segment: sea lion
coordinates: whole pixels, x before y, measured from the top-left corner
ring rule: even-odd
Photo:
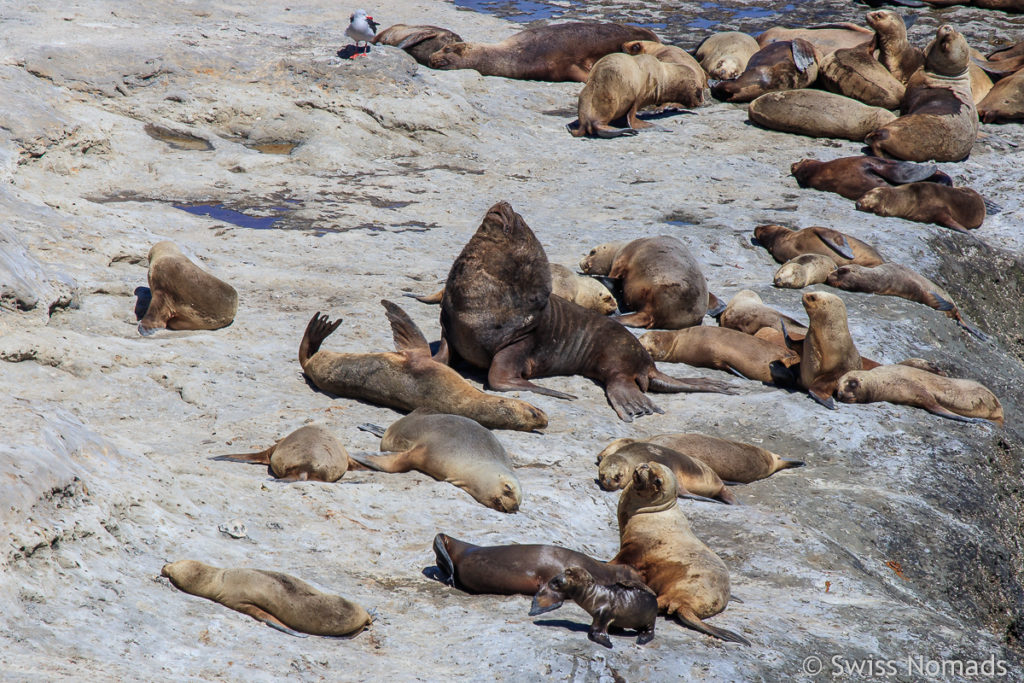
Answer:
[[[547,426],[547,418],[543,411],[521,400],[489,395],[473,387],[453,369],[432,360],[428,343],[413,321],[397,306],[390,302],[382,301],[393,330],[396,352],[386,353],[342,353],[320,350],[321,343],[341,324],[341,319],[333,323],[317,312],[308,324],[299,349],[299,361],[305,374],[320,389],[343,397],[359,399],[401,410],[411,411],[423,407],[439,412],[466,416],[489,428],[529,431]]]
[[[645,107],[677,102],[688,107],[698,106],[704,102],[704,91],[707,87],[705,75],[698,65],[694,64],[700,76],[690,66],[662,61],[650,54],[631,55],[623,53],[613,53],[601,58],[593,67],[588,80],[578,97],[578,123],[567,128],[574,137],[591,136],[610,138],[630,134],[653,125],[637,118],[637,112]],[[629,128],[614,128],[608,123],[625,117]]]
[[[926,50],[924,67],[911,78],[901,109],[901,116],[868,135],[865,140],[874,155],[914,161],[960,161],[968,156],[977,137],[979,122],[971,91],[971,84],[968,69],[969,53],[966,41],[952,26],[942,25]]]
[[[695,55],[701,66],[712,80],[729,80],[737,78],[746,68],[748,61],[760,48],[755,39],[748,34],[736,31],[727,31],[713,34],[704,39],[697,48]]]
[[[986,123],[1003,123],[1024,121],[1024,69],[1012,75],[997,82],[993,88],[978,106],[979,117]]]
[[[286,633],[301,637],[305,634],[328,636],[344,636],[356,634],[371,625],[371,617],[362,607],[339,596],[324,593],[305,582],[286,574],[258,569],[223,569],[192,560],[181,560],[163,565],[161,573],[177,588],[188,593],[220,603]]]
[[[851,48],[840,49],[823,58],[819,66],[819,82],[828,90],[854,99],[871,106],[887,109],[895,109],[899,107],[905,94],[905,85],[889,72],[874,56],[874,40]]]
[[[749,644],[745,638],[733,632],[706,624],[701,620],[724,611],[731,596],[728,570],[722,560],[693,534],[687,519],[677,505],[676,484],[672,471],[660,463],[642,463],[634,469],[631,481],[621,495],[618,507],[620,550],[611,563],[630,566],[638,571],[644,582],[658,595],[658,608],[693,629],[728,641]]]
[[[430,55],[450,44],[463,42],[462,38],[457,34],[445,28],[427,25],[413,25],[397,24],[380,31],[372,40],[372,44],[380,44],[398,47],[406,52],[422,65],[429,66]]]
[[[868,403],[881,401],[918,407],[940,416],[960,421],[971,422],[990,421],[1002,426],[1004,422],[1003,409],[997,397],[977,381],[944,377],[916,368],[903,365],[884,365],[868,371],[854,371],[846,373],[839,381],[837,395],[840,401],[851,403]]]
[[[219,456],[213,459],[267,465],[273,477],[287,481],[304,481],[309,480],[333,482],[343,477],[349,467],[349,455],[339,440],[324,426],[314,424],[300,427],[262,452]]]
[[[744,378],[769,383],[773,382],[771,365],[778,362],[785,366],[794,365],[800,358],[793,352],[739,331],[722,327],[699,326],[679,330],[646,332],[639,340],[655,361],[682,363],[697,367],[711,368],[731,372]]]
[[[1024,57],[1024,41],[1016,43],[1012,46],[995,50],[987,55],[987,59],[991,61],[998,61],[1017,58]]]
[[[712,94],[718,99],[730,102],[749,102],[769,91],[806,88],[816,81],[818,74],[817,58],[813,45],[799,38],[792,41],[774,42],[762,48],[750,58],[745,69],[741,75],[732,80],[718,82],[712,86]]]
[[[652,41],[638,40],[624,43],[622,47],[623,52],[631,55],[648,54],[655,57],[660,61],[683,66],[690,70],[693,76],[693,80],[700,88],[699,98],[694,97],[694,104],[687,105],[683,102],[671,103],[686,106],[699,106],[707,101],[710,97],[710,90],[708,86],[708,75],[698,62],[686,51],[676,46]]]
[[[981,226],[986,216],[986,203],[983,197],[971,188],[961,187],[957,188],[930,182],[918,182],[894,187],[880,187],[869,191],[856,202],[856,209],[885,217],[898,217],[918,222],[937,224],[963,233]]]
[[[607,585],[599,585],[590,573],[579,567],[570,567],[546,583],[534,596],[529,615],[535,616],[558,609],[566,599],[570,599],[594,617],[588,635],[589,639],[611,649],[612,643],[608,634],[609,627],[637,630],[636,644],[643,645],[653,640],[658,608],[657,597],[654,591],[640,581],[621,581]]]
[[[736,504],[736,500],[722,479],[706,463],[663,445],[629,439],[619,439],[614,441],[597,455],[599,485],[603,490],[612,491],[624,488],[630,481],[634,470],[639,464],[652,461],[660,463],[673,471],[677,484],[677,495],[684,498],[711,499],[727,504]]]
[[[814,89],[798,89],[769,92],[758,97],[749,104],[748,115],[750,121],[765,128],[820,138],[837,138],[861,141],[867,134],[895,118],[895,114],[885,109],[869,106],[849,97]]]
[[[845,303],[838,296],[825,292],[816,291],[803,294],[802,301],[810,322],[803,344],[800,366],[799,383],[814,399],[829,409],[837,409],[832,397],[841,376],[850,371],[863,369],[861,358],[849,332]]]
[[[873,39],[873,32],[866,28],[849,22],[840,22],[804,28],[791,29],[783,27],[772,27],[755,37],[759,46],[763,48],[776,42],[802,39],[813,45],[820,56],[824,57],[839,49],[850,48],[869,42]]]
[[[920,164],[868,156],[840,158],[828,161],[804,159],[791,165],[791,173],[801,187],[809,187],[822,191],[834,192],[848,199],[857,200],[872,189],[923,181],[952,185],[952,179],[933,164]]]
[[[530,28],[515,34],[496,44],[460,42],[447,45],[429,57],[429,66],[439,69],[474,69],[483,75],[517,79],[561,82],[566,81],[586,82],[591,68],[603,56],[618,51],[624,43],[634,40],[660,41],[653,32],[644,28],[613,23],[571,22]]]
[[[673,378],[658,371],[651,357],[632,334],[616,322],[550,294],[550,272],[544,250],[527,224],[506,201],[497,203],[488,212],[481,225],[454,262],[447,278],[441,312],[442,342],[436,358],[445,360],[458,355],[477,367],[488,368],[488,385],[495,391],[527,390],[560,398],[572,398],[571,395],[537,386],[527,380],[536,377],[579,374],[604,383],[607,399],[620,418],[627,422],[638,416],[660,411],[643,392],[647,390],[677,392],[700,391],[730,392],[728,385],[714,380]]]
[[[825,284],[847,291],[862,292],[900,297],[926,305],[936,310],[942,311],[966,330],[984,340],[986,336],[965,322],[950,295],[942,288],[914,270],[896,263],[884,263],[871,268],[867,268],[854,264],[842,266],[828,276]]]
[[[947,7],[957,5],[972,6],[984,9],[990,9],[999,10],[1010,13],[1020,13],[1024,12],[1024,0],[924,0],[930,5],[941,7]]]
[[[591,275],[602,275],[621,280],[625,309],[634,312],[614,318],[624,325],[635,327],[677,329],[700,324],[708,310],[709,298],[706,280],[695,257],[681,241],[671,236],[660,236],[633,240],[628,242],[611,242],[596,246],[580,261],[580,270]]]
[[[584,554],[558,546],[536,544],[488,546],[479,546],[459,540],[439,532],[432,543],[441,580],[468,592],[505,595],[518,594],[533,596],[552,578],[569,567],[581,567],[590,573],[598,583],[606,585],[621,581],[641,581],[640,575],[632,568],[598,561]]]
[[[719,323],[721,327],[737,330],[750,335],[754,335],[763,328],[772,328],[782,333],[782,321],[786,324],[788,330],[804,331],[807,326],[765,305],[760,297],[754,292],[750,290],[742,290],[735,294],[719,317]]]
[[[867,22],[876,34],[876,43],[879,53],[878,60],[897,80],[906,85],[913,74],[924,65],[924,52],[918,48],[911,46],[908,39],[906,24],[901,16],[891,10],[876,10],[866,13]]]
[[[831,272],[836,270],[837,266],[834,260],[828,256],[810,253],[812,254],[802,254],[789,260],[778,269],[773,278],[774,287],[800,289],[810,285],[825,282]]]
[[[868,266],[878,265],[884,260],[875,249],[866,243],[838,231],[818,226],[814,226],[795,231],[780,225],[763,225],[755,228],[754,235],[755,240],[767,249],[778,263],[782,264],[799,255],[809,253],[816,253],[828,256],[838,265],[853,263]]]
[[[238,299],[236,289],[201,269],[189,260],[172,241],[160,241],[149,250],[148,284],[151,291],[151,299],[145,314],[137,326],[141,335],[149,335],[160,329],[183,330],[216,330],[232,324],[237,311]]]
[[[352,454],[352,459],[370,469],[390,473],[402,473],[415,470],[463,489],[482,505],[501,512],[512,513],[518,511],[522,498],[521,484],[513,471],[513,464],[506,450],[490,431],[471,419],[457,415],[439,414],[419,409],[391,424],[386,431],[373,425],[362,425],[361,428],[382,437],[380,449],[387,455]]]

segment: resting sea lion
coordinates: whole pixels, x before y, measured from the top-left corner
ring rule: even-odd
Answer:
[[[811,43],[822,58],[839,49],[856,47],[873,39],[873,32],[866,28],[849,22],[840,22],[805,28],[790,29],[783,27],[772,27],[763,32],[756,37],[759,46],[763,48],[776,42],[801,39]]]
[[[1024,122],[1024,69],[1006,78],[999,80],[978,106],[978,111],[982,121],[990,123]]]
[[[751,102],[747,112],[750,121],[765,128],[820,138],[839,138],[860,141],[868,133],[896,118],[895,114],[885,109],[869,106],[848,97],[814,89],[797,89],[765,93]]]
[[[899,107],[905,94],[905,85],[889,72],[873,55],[874,40],[855,47],[840,49],[823,58],[819,66],[819,80],[826,89],[857,100],[871,106],[887,109],[895,109]]]
[[[901,116],[868,135],[865,140],[875,156],[890,157],[913,161],[959,161],[968,156],[976,139],[979,125],[977,111],[973,100],[968,69],[969,53],[967,44],[962,35],[949,25],[943,25],[938,30],[935,37],[926,50],[924,67],[911,78],[901,109]]]
[[[444,582],[471,593],[535,595],[549,580],[569,567],[581,567],[590,573],[598,583],[607,585],[620,581],[641,581],[640,577],[633,568],[601,562],[581,553],[557,546],[536,544],[524,545],[479,546],[459,540],[439,532],[433,542],[437,566]]]
[[[770,91],[805,88],[814,83],[818,75],[817,57],[814,48],[810,43],[798,38],[792,41],[772,43],[762,48],[750,58],[743,73],[733,80],[719,82],[712,86],[712,93],[716,98],[729,102],[748,102]]]
[[[861,211],[870,212],[883,217],[897,217],[924,223],[934,223],[961,232],[980,227],[986,216],[986,203],[983,197],[971,188],[962,187],[956,188],[929,182],[918,182],[894,187],[880,187],[869,191],[857,201],[856,208]]]
[[[849,331],[845,304],[838,296],[825,292],[809,292],[804,294],[802,300],[810,322],[803,344],[801,357],[799,381],[815,400],[830,409],[836,409],[832,396],[840,377],[849,371],[862,369],[862,362]]]
[[[756,40],[748,34],[736,31],[729,31],[712,34],[703,40],[696,50],[695,56],[710,78],[717,80],[729,80],[737,78],[745,69],[750,58],[760,49]]]
[[[521,485],[513,470],[513,463],[502,445],[490,431],[471,419],[457,415],[437,414],[419,409],[393,423],[386,431],[373,425],[362,425],[360,428],[382,436],[380,449],[389,453],[385,455],[352,454],[352,459],[373,470],[391,473],[402,473],[415,470],[463,489],[484,506],[506,513],[517,512],[522,501]]]
[[[928,4],[940,7],[945,7],[957,5],[974,6],[983,9],[990,9],[999,10],[1010,13],[1020,13],[1024,12],[1024,0],[925,0]]]
[[[530,228],[507,202],[499,202],[490,209],[476,233],[453,263],[446,284],[441,314],[442,342],[437,357],[445,360],[456,355],[479,367],[488,368],[488,385],[496,391],[528,390],[560,398],[572,398],[568,394],[540,387],[527,380],[534,377],[581,374],[604,383],[607,399],[620,418],[630,422],[634,417],[660,411],[643,392],[648,389],[665,392],[704,391],[729,392],[728,385],[714,380],[673,378],[658,371],[651,357],[632,334],[616,322],[551,294],[547,256]]]
[[[972,380],[947,378],[906,365],[885,365],[866,371],[847,372],[840,380],[837,394],[840,401],[851,403],[866,403],[882,401],[918,407],[940,416],[960,421],[971,422],[990,421],[1002,426],[1004,422],[1002,407],[997,397],[981,384]]]
[[[429,57],[429,66],[439,69],[474,69],[486,76],[499,76],[516,79],[548,81],[569,81],[586,82],[591,68],[601,57],[619,50],[623,43],[634,40],[659,41],[658,37],[648,29],[612,23],[572,22],[525,29],[496,44],[461,42],[447,45]]]
[[[401,309],[390,302],[382,301],[393,330],[397,352],[390,353],[342,353],[320,350],[321,343],[340,325],[341,320],[332,323],[318,313],[310,320],[299,348],[299,360],[304,372],[318,388],[342,397],[355,398],[407,411],[423,408],[468,417],[489,428],[529,431],[547,426],[547,417],[542,411],[523,401],[489,395],[473,387],[453,369],[432,360],[428,343],[413,321]]]
[[[1009,47],[996,50],[987,55],[987,59],[991,61],[998,61],[1017,58],[1024,57],[1024,41],[1020,41]]]
[[[848,199],[857,200],[869,191],[877,187],[886,187],[924,181],[952,185],[952,179],[932,164],[922,164],[884,159],[868,156],[838,158],[830,161],[805,159],[791,165],[791,173],[801,187],[810,187],[818,190],[834,192]]]
[[[715,499],[727,504],[736,504],[735,498],[721,478],[708,465],[701,461],[662,445],[628,439],[620,439],[615,441],[598,454],[598,478],[601,488],[607,491],[619,490],[627,486],[636,467],[642,463],[657,462],[672,470],[677,484],[677,495],[684,498],[699,497],[706,499]]]
[[[612,649],[612,643],[608,634],[608,628],[633,629],[638,633],[637,644],[642,646],[653,639],[658,607],[656,594],[641,581],[621,581],[608,585],[599,585],[588,571],[579,567],[570,567],[546,583],[534,597],[529,615],[535,616],[558,609],[566,599],[571,599],[592,616],[594,620],[588,633],[588,639]]]
[[[429,66],[430,55],[450,44],[463,42],[459,35],[449,30],[440,27],[425,25],[414,25],[396,24],[381,31],[372,39],[371,43],[394,46],[404,50],[420,64]]]
[[[699,326],[680,330],[647,332],[639,340],[655,361],[682,363],[697,367],[707,367],[734,373],[744,378],[769,383],[773,382],[771,364],[779,361],[785,366],[796,364],[800,358],[793,352],[739,331],[722,327]]]
[[[620,535],[620,551],[611,562],[630,566],[637,570],[646,584],[657,594],[659,609],[677,618],[684,624],[699,631],[728,641],[749,644],[745,638],[730,631],[707,625],[701,620],[724,611],[731,596],[728,570],[720,558],[694,535],[686,518],[677,506],[676,481],[670,469],[658,463],[644,463],[637,466],[630,482],[620,497],[618,512]]]
[[[323,593],[305,582],[286,574],[258,569],[222,569],[191,560],[181,560],[164,565],[161,572],[178,589],[222,604],[286,633],[302,637],[306,634],[329,636],[343,636],[358,633],[371,624],[371,617],[362,607],[339,596]]]
[[[828,256],[839,266],[854,262],[868,267],[884,262],[879,253],[870,245],[838,231],[823,227],[817,226],[796,230],[777,225],[763,225],[755,228],[754,238],[771,253],[777,262],[784,263],[802,254],[816,253]]]
[[[237,311],[238,299],[236,289],[201,269],[189,260],[172,241],[162,241],[154,245],[149,252],[148,284],[152,295],[148,308],[137,326],[141,335],[149,335],[159,329],[184,330],[216,330],[231,324]]]
[[[837,267],[835,262],[830,257],[820,254],[801,254],[782,265],[776,272],[773,279],[773,283],[775,287],[800,289],[810,285],[825,282],[828,277]]]
[[[223,455],[213,459],[268,465],[271,473],[277,478],[288,481],[300,481],[311,480],[327,482],[333,482],[343,477],[349,467],[349,455],[341,443],[327,428],[314,424],[301,427],[288,435],[266,450],[256,453]]]
[[[670,235],[632,240],[628,242],[610,242],[595,247],[580,262],[581,271],[593,275],[604,275],[622,282],[623,302],[627,310],[636,311],[614,318],[623,324],[634,327],[678,329],[700,324],[708,309],[709,298],[706,280],[695,257],[681,241]]]
[[[696,433],[671,433],[651,437],[643,441],[660,445],[685,454],[706,464],[724,481],[740,483],[748,483],[769,477],[779,470],[805,466],[803,461],[786,459],[765,449],[749,444]],[[633,441],[629,439],[621,439],[617,441]]]
[[[750,290],[742,290],[735,294],[719,317],[719,323],[721,327],[734,329],[753,336],[762,328],[773,328],[781,333],[783,321],[789,331],[802,331],[806,329],[806,325],[763,304],[762,299],[754,292]]]

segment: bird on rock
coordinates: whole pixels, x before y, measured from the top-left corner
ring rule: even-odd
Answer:
[[[362,54],[368,53],[370,49],[369,43],[375,36],[379,25],[374,21],[372,16],[368,16],[366,9],[357,9],[350,17],[350,23],[345,32],[346,35],[356,41],[356,46],[357,50],[350,56],[353,58]],[[360,42],[365,43],[365,51],[360,51]]]

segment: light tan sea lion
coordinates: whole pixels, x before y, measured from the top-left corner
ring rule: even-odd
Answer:
[[[147,310],[138,327],[140,334],[149,335],[159,329],[184,330],[216,330],[231,324],[237,311],[238,299],[236,289],[201,269],[189,260],[172,241],[163,241],[154,245],[149,252],[148,282],[152,297]]]
[[[799,382],[815,400],[830,409],[837,409],[832,397],[841,376],[850,371],[863,369],[862,362],[849,331],[845,304],[838,296],[825,292],[805,292],[802,300],[810,322],[803,344],[800,366]]]
[[[1003,123],[1024,121],[1024,69],[1006,78],[999,80],[978,106],[979,115],[984,123]]]
[[[824,57],[839,49],[855,47],[873,39],[873,32],[866,28],[852,23],[840,22],[811,27],[791,29],[783,27],[772,27],[755,37],[761,49],[775,42],[803,39],[813,45],[820,56]]]
[[[450,44],[463,42],[462,38],[457,34],[447,29],[428,25],[413,25],[397,24],[383,30],[376,34],[370,43],[394,46],[404,50],[420,64],[429,66],[430,55]]]
[[[680,497],[702,497],[706,499],[715,499],[727,504],[736,504],[736,500],[720,477],[705,463],[687,455],[658,444],[628,439],[620,439],[615,441],[598,454],[598,480],[602,489],[609,491],[619,490],[627,486],[637,465],[648,462],[658,462],[673,471],[678,486],[677,493]]]
[[[621,549],[611,563],[631,566],[639,572],[645,582],[658,596],[658,608],[693,629],[727,641],[750,644],[745,638],[733,632],[705,624],[702,620],[719,613],[725,609],[731,596],[728,570],[720,558],[694,535],[686,518],[677,506],[676,483],[671,470],[658,463],[642,463],[635,468],[632,480],[621,495],[618,510]]]
[[[920,164],[868,156],[840,158],[828,161],[804,159],[791,165],[791,173],[801,187],[809,187],[822,191],[834,192],[855,201],[874,188],[925,181],[948,185],[952,185],[952,179],[933,164]]]
[[[897,217],[924,223],[934,223],[963,233],[981,226],[986,216],[986,203],[983,197],[971,188],[962,187],[956,188],[929,182],[918,182],[894,187],[881,187],[873,189],[861,197],[856,204],[857,209],[885,217]]]
[[[219,456],[213,459],[267,465],[274,477],[287,481],[302,481],[309,480],[333,482],[343,477],[349,467],[349,456],[341,442],[324,426],[315,424],[304,426],[294,431],[263,452]]]
[[[905,93],[905,85],[889,72],[873,55],[874,40],[852,48],[840,49],[823,58],[819,66],[819,81],[828,90],[857,100],[871,106],[883,108],[887,110],[899,108]]]
[[[716,83],[712,87],[712,94],[718,99],[730,102],[749,102],[769,91],[806,88],[816,81],[818,76],[817,56],[812,44],[800,39],[791,41],[770,43],[751,56],[743,73],[735,79]]]
[[[867,13],[867,21],[876,34],[876,43],[879,53],[879,61],[897,80],[906,85],[910,79],[924,64],[924,52],[918,48],[911,46],[908,39],[906,24],[901,16],[891,10],[876,10]]]
[[[683,102],[668,102],[664,106],[678,105],[687,106],[700,106],[706,103],[710,97],[710,89],[708,85],[708,75],[698,62],[686,51],[676,46],[652,41],[638,40],[625,43],[622,47],[623,52],[631,55],[648,54],[661,61],[686,67],[692,74],[693,82],[700,88],[699,97],[694,97],[694,104],[687,105]]]
[[[763,225],[755,228],[754,238],[772,254],[776,261],[782,264],[802,254],[816,253],[828,256],[838,265],[853,263],[868,266],[878,265],[884,260],[874,248],[866,243],[838,231],[823,227],[817,226],[796,230],[777,225]]]
[[[362,607],[339,596],[323,593],[305,582],[286,574],[258,569],[223,569],[192,560],[181,560],[164,565],[161,572],[177,588],[188,593],[220,603],[286,633],[301,637],[305,634],[328,636],[354,635],[371,625],[371,617]]]
[[[814,89],[797,89],[765,93],[751,102],[747,112],[750,121],[765,128],[820,138],[836,138],[860,141],[870,132],[895,119],[896,115],[886,109],[869,106],[849,97]]]
[[[884,365],[868,371],[855,371],[846,373],[840,380],[837,393],[839,400],[848,403],[868,403],[881,401],[918,407],[940,416],[960,421],[971,422],[990,421],[1002,426],[1004,422],[1003,410],[998,398],[981,384],[972,380],[947,378],[906,365]]]
[[[737,78],[746,68],[748,61],[760,48],[755,39],[748,34],[736,31],[729,31],[712,34],[702,41],[698,47],[695,55],[701,66],[712,80],[731,80]]]
[[[771,328],[781,333],[783,321],[789,331],[806,331],[806,325],[765,305],[760,297],[754,292],[750,290],[742,290],[735,294],[719,317],[719,323],[721,327],[733,329],[750,335],[754,335],[763,328]]]
[[[386,431],[374,425],[363,425],[359,428],[381,436],[381,449],[386,455],[352,454],[352,459],[370,469],[390,473],[403,473],[415,470],[463,489],[484,506],[506,513],[517,512],[522,501],[522,486],[513,471],[513,463],[502,445],[490,431],[471,419],[457,415],[439,414],[419,409],[393,423]]]
[[[671,433],[654,436],[644,440],[650,443],[658,444],[687,455],[705,463],[725,482],[748,483],[769,477],[780,470],[805,466],[803,461],[787,459],[765,449],[749,444],[696,433]]]
[[[466,416],[489,428],[529,431],[547,426],[547,417],[540,409],[520,400],[489,395],[473,387],[453,369],[432,359],[428,343],[416,325],[401,309],[390,302],[382,301],[393,330],[397,352],[388,353],[342,353],[320,350],[321,343],[340,325],[341,320],[331,323],[318,313],[311,319],[300,345],[299,360],[304,372],[318,388],[342,397],[355,398],[407,411],[426,408],[439,412]]]
[[[800,289],[810,285],[825,282],[831,272],[836,271],[837,265],[831,257],[821,254],[801,254],[782,265],[776,272],[773,279],[773,283],[775,287]]]
[[[799,363],[799,356],[793,352],[739,331],[722,327],[701,326],[671,331],[655,331],[646,333],[640,338],[640,342],[656,361],[683,363],[697,367],[707,367],[734,373],[744,378],[769,383],[773,382],[771,367],[773,363],[781,363],[787,367]]]

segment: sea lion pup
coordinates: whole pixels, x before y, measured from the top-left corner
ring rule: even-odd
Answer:
[[[623,52],[631,55],[648,54],[663,62],[679,65],[688,68],[693,75],[694,82],[700,86],[699,97],[695,97],[693,104],[678,102],[684,106],[699,106],[707,102],[710,97],[710,90],[708,86],[708,75],[698,62],[686,51],[676,46],[652,41],[638,40],[624,43],[622,47]]]
[[[743,73],[733,80],[718,82],[712,86],[712,93],[717,99],[729,102],[749,102],[769,91],[806,88],[816,81],[818,76],[818,68],[816,52],[812,44],[799,38],[792,41],[775,42],[763,47],[750,58]]]
[[[347,398],[355,398],[401,410],[411,411],[423,407],[439,412],[465,416],[488,428],[530,431],[547,426],[547,418],[543,411],[521,400],[489,395],[472,386],[454,370],[441,363],[432,360],[428,343],[418,328],[398,306],[383,300],[393,331],[397,352],[373,353],[342,353],[320,350],[321,343],[341,324],[341,319],[333,323],[317,312],[308,324],[299,349],[299,361],[306,376],[320,389]]]
[[[896,118],[895,114],[885,109],[869,106],[849,97],[814,89],[796,89],[770,92],[760,96],[751,102],[747,112],[750,121],[765,128],[820,138],[838,138],[859,141],[868,133]]]
[[[660,445],[685,454],[708,465],[725,482],[748,483],[769,477],[780,470],[805,466],[803,461],[787,459],[765,449],[749,444],[696,433],[669,433],[648,438],[643,441]],[[633,439],[620,439],[613,443],[623,442],[630,443]]]
[[[811,43],[822,58],[839,49],[852,48],[872,40],[874,35],[870,29],[848,22],[839,22],[810,27],[791,29],[783,27],[772,27],[755,37],[759,46],[763,48],[775,42],[801,39]]]
[[[814,226],[798,230],[794,230],[778,225],[762,225],[755,228],[754,239],[767,249],[776,261],[782,264],[802,254],[816,253],[828,256],[838,265],[853,263],[868,266],[874,266],[884,261],[880,254],[868,244],[838,231],[820,226]]]
[[[223,455],[212,459],[268,465],[272,476],[287,481],[304,481],[309,480],[333,482],[343,477],[349,467],[349,455],[339,440],[322,425],[313,424],[300,427],[264,451],[255,453]]]
[[[832,397],[841,376],[850,371],[863,369],[861,358],[849,332],[845,303],[837,296],[826,292],[809,292],[804,294],[802,300],[810,322],[802,347],[799,378],[800,385],[808,391],[811,397],[829,409],[837,409]]]
[[[856,209],[885,217],[898,217],[922,223],[932,223],[964,233],[981,226],[986,216],[986,203],[983,197],[971,188],[961,187],[956,188],[929,182],[919,182],[893,187],[881,187],[873,189],[856,201]]]
[[[697,48],[695,55],[701,66],[712,80],[731,80],[736,78],[745,70],[750,58],[760,49],[755,39],[748,34],[736,31],[727,31],[713,34],[704,39]]]
[[[236,290],[230,285],[202,270],[188,259],[172,241],[160,241],[149,250],[148,282],[152,297],[145,314],[138,324],[139,334],[148,335],[159,329],[184,330],[216,330],[231,324],[237,311],[238,299]]]
[[[571,566],[581,567],[590,573],[599,584],[611,584],[621,581],[641,581],[640,576],[633,568],[601,562],[581,553],[558,546],[536,544],[488,546],[479,546],[459,540],[439,532],[432,543],[441,580],[466,592],[507,595],[518,594],[533,596],[552,578]]]
[[[463,489],[484,506],[506,513],[517,512],[522,501],[521,485],[513,470],[513,463],[502,445],[490,431],[471,419],[456,415],[438,414],[418,409],[392,424],[386,431],[374,425],[363,425],[359,427],[382,437],[380,449],[389,453],[385,455],[352,454],[352,459],[370,469],[390,473],[402,473],[415,470]]]
[[[900,297],[926,305],[936,310],[942,311],[966,330],[984,341],[986,336],[965,322],[951,297],[944,289],[917,272],[905,266],[894,263],[884,263],[871,268],[867,268],[853,264],[840,267],[828,276],[825,284],[847,291],[862,292]]]
[[[830,161],[804,159],[791,165],[791,173],[801,187],[808,187],[822,191],[834,192],[848,199],[857,200],[873,188],[924,181],[952,185],[952,179],[932,164],[920,164],[867,156],[837,158]]]
[[[828,90],[855,99],[868,105],[887,109],[895,109],[899,107],[905,94],[905,85],[889,72],[873,55],[875,45],[873,40],[851,48],[840,49],[823,58],[819,66],[819,81]]]
[[[429,56],[435,52],[450,44],[463,42],[462,38],[457,34],[447,29],[428,25],[414,25],[396,24],[381,31],[372,39],[371,43],[398,47],[406,52],[422,65],[429,66]]]
[[[474,69],[486,76],[498,76],[516,79],[560,82],[565,81],[586,82],[591,68],[603,56],[618,51],[624,42],[635,40],[660,41],[653,32],[645,28],[612,23],[572,22],[525,29],[496,44],[460,42],[447,45],[429,57],[429,66],[439,69]]]
[[[679,330],[646,332],[639,340],[655,361],[683,363],[696,367],[712,368],[733,373],[744,378],[769,383],[774,382],[771,365],[778,362],[788,367],[799,362],[799,356],[791,351],[737,330],[721,327],[699,326]]]
[[[925,66],[910,79],[901,109],[901,116],[868,135],[865,140],[875,156],[896,158],[913,161],[960,161],[968,156],[977,137],[979,121],[972,95],[968,68],[969,49],[963,36],[950,25],[942,25],[925,52]]]
[[[658,610],[657,595],[641,581],[621,581],[607,585],[598,584],[590,573],[579,567],[569,567],[546,583],[534,596],[529,615],[535,616],[558,609],[566,599],[572,600],[594,618],[588,634],[589,639],[608,648],[613,648],[608,633],[609,627],[637,630],[637,645],[644,645],[653,639]]]
[[[560,398],[574,398],[570,395],[538,386],[527,380],[536,377],[580,374],[605,384],[606,397],[620,419],[628,422],[638,416],[660,412],[643,391],[679,392],[708,391],[730,393],[729,385],[715,380],[674,378],[660,372],[636,338],[619,323],[550,294],[550,275],[547,258],[531,229],[506,201],[491,206],[481,225],[451,266],[441,309],[442,342],[436,357],[446,360],[451,356],[461,357],[477,367],[488,368],[488,386],[497,391],[527,390]]]
[[[673,471],[677,484],[677,495],[681,497],[707,500],[712,499],[727,504],[738,504],[722,479],[704,462],[662,445],[619,438],[598,454],[598,480],[602,490],[613,491],[626,487],[638,465],[648,462],[658,462]]]
[[[989,123],[1003,123],[1024,121],[1024,69],[1012,75],[997,82],[993,88],[977,107],[982,121]]]
[[[676,329],[700,324],[708,310],[709,298],[706,280],[695,257],[681,241],[670,235],[632,240],[628,242],[611,242],[596,246],[580,261],[580,269],[587,274],[602,275],[621,280],[625,308],[634,312],[613,318],[625,325],[633,327]]]
[[[698,65],[694,64],[700,75],[687,65],[665,62],[649,54],[639,54],[635,57],[624,53],[613,53],[601,58],[592,68],[588,81],[578,96],[578,125],[569,124],[568,130],[574,137],[591,136],[610,138],[630,134],[653,125],[637,118],[637,112],[645,107],[677,102],[687,107],[698,106],[703,103],[706,77]],[[613,128],[609,122],[626,117],[629,128]]]
[[[730,584],[728,570],[720,558],[694,535],[686,518],[677,505],[676,482],[671,470],[658,463],[642,463],[635,468],[630,482],[621,495],[618,507],[618,518],[620,533],[620,551],[611,562],[615,564],[628,565],[637,570],[646,584],[658,595],[658,608],[693,629],[729,641],[750,645],[745,638],[733,632],[706,624],[701,620],[724,611],[730,598]]]
[[[760,297],[754,292],[750,290],[742,290],[735,294],[719,317],[719,323],[721,327],[737,330],[753,336],[763,328],[771,328],[781,333],[783,321],[789,331],[806,331],[806,325],[765,305]]]
[[[960,421],[971,422],[990,421],[1002,426],[1004,422],[1003,410],[998,398],[988,389],[976,381],[944,377],[916,368],[903,365],[884,365],[868,371],[854,371],[846,373],[840,380],[837,392],[838,400],[849,403],[868,403],[881,401],[918,407],[940,416]]]
[[[163,565],[161,573],[177,588],[188,593],[220,603],[288,634],[302,637],[306,634],[326,636],[343,636],[356,634],[371,625],[371,617],[362,607],[340,596],[323,593],[300,579],[281,573],[250,568],[234,569],[223,569],[192,560],[181,560]]]
[[[810,285],[825,282],[831,273],[838,267],[831,257],[820,254],[801,254],[782,265],[776,272],[773,278],[774,287],[800,289]]]

